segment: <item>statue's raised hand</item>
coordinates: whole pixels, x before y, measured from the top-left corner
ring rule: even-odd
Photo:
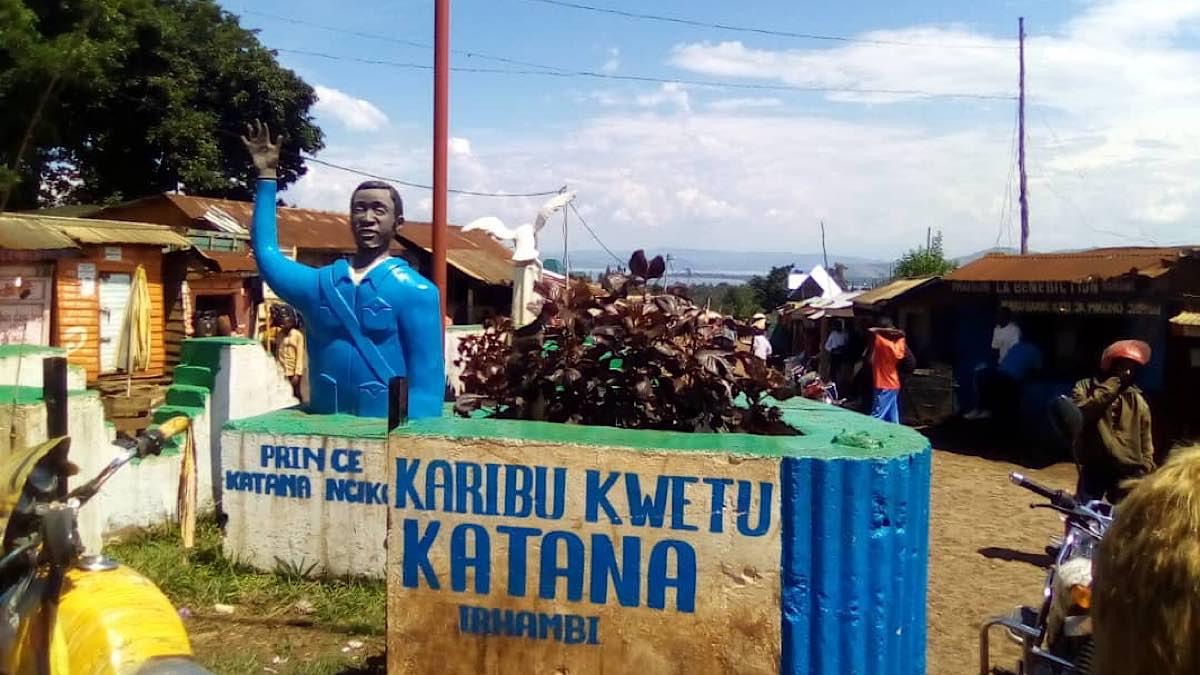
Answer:
[[[261,178],[275,178],[280,154],[281,147],[285,140],[285,134],[280,134],[274,143],[271,142],[269,126],[256,119],[253,124],[247,124],[247,135],[241,137]]]

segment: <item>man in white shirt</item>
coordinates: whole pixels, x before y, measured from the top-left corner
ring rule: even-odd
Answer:
[[[846,350],[849,340],[849,335],[846,331],[844,324],[841,319],[835,319],[824,345],[824,356],[825,370],[822,374],[841,386],[843,379],[843,372],[846,361]]]
[[[998,365],[1003,363],[1010,350],[1021,341],[1021,330],[1012,319],[1011,309],[1002,306],[997,313],[996,321],[990,346],[994,353],[990,364],[981,364],[975,369],[974,384],[976,399],[976,408],[963,415],[967,419],[985,419],[991,417],[991,412],[983,401],[997,374]]]
[[[838,319],[834,324],[825,342],[825,350],[831,354],[835,354],[848,343],[848,334],[846,333],[842,322]]]
[[[1021,340],[1021,330],[1012,320],[1011,311],[1005,307],[1001,307],[998,313],[991,344],[991,349],[998,351],[996,363],[1002,362],[1010,349]]]
[[[773,350],[769,340],[765,334],[767,323],[766,315],[757,312],[752,318],[751,325],[755,332],[752,342],[752,349],[755,356],[765,361],[771,356]]]

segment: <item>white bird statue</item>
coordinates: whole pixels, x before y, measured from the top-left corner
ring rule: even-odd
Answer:
[[[540,254],[537,248],[537,235],[544,227],[550,216],[574,200],[576,193],[572,191],[557,194],[541,206],[532,224],[525,224],[512,228],[507,227],[499,218],[492,216],[478,218],[465,226],[462,231],[482,230],[499,241],[515,243],[512,260],[518,262],[539,262]]]

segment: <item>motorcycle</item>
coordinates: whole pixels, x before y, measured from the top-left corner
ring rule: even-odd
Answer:
[[[158,673],[208,674],[206,670],[193,662],[188,635],[174,606],[153,583],[136,572],[101,555],[84,556],[77,525],[77,514],[111,477],[131,461],[162,453],[163,444],[189,427],[188,417],[176,417],[136,438],[113,442],[122,450],[97,476],[68,493],[66,486],[70,438],[65,436],[13,453],[0,464],[0,525],[3,529],[3,554],[0,558],[0,672],[15,675],[70,675],[79,673],[152,675]],[[61,392],[65,392],[65,363],[62,368]]]
[[[1093,646],[1090,618],[1092,561],[1097,546],[1110,527],[1114,513],[1112,505],[1099,501],[1081,503],[1065,491],[1046,488],[1018,473],[1012,473],[1009,478],[1016,484],[1046,499],[1050,503],[1032,504],[1030,508],[1048,508],[1064,515],[1064,534],[1053,538],[1046,550],[1055,558],[1043,587],[1042,602],[1039,608],[1021,606],[1009,613],[989,619],[980,628],[980,674],[990,674],[989,633],[994,626],[1003,626],[1011,639],[1023,647],[1017,675],[1064,675],[1090,672]],[[1050,421],[1059,439],[1068,447],[1073,447],[1081,433],[1083,422],[1081,411],[1067,397],[1059,397],[1050,405]]]
[[[1091,601],[1091,564],[1096,548],[1111,524],[1113,512],[1111,504],[1095,501],[1080,503],[1063,490],[1051,490],[1016,472],[1009,476],[1014,483],[1046,499],[1050,503],[1032,504],[1031,508],[1049,508],[1065,515],[1066,532],[1057,546],[1057,554],[1044,582],[1041,607],[1020,606],[1011,612],[987,620],[980,629],[980,675],[990,675],[989,632],[995,626],[1005,627],[1011,639],[1023,646],[1017,675],[1068,675],[1074,673],[1087,674],[1090,670],[1093,645],[1089,612]]]
[[[816,357],[807,360],[799,359],[788,359],[786,366],[792,380],[796,385],[798,392],[805,398],[818,401],[832,405],[842,405],[845,400],[839,397],[836,383],[827,381],[821,378],[817,370],[811,367]]]

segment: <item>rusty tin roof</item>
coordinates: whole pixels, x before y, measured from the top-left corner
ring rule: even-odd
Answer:
[[[19,250],[39,250],[77,248],[85,244],[113,244],[169,246],[187,248],[192,246],[190,241],[165,226],[135,222],[102,220],[20,213],[0,213],[0,248]]]
[[[331,250],[352,253],[356,248],[346,213],[287,207],[277,207],[278,233],[281,247],[311,250]],[[499,285],[512,284],[511,250],[481,232],[463,233],[460,226],[449,225],[447,235],[447,262],[465,274],[485,283]],[[131,202],[127,206],[143,206],[164,200],[191,220],[203,219],[210,210],[220,210],[249,230],[253,215],[253,203],[238,201],[173,194],[163,194]],[[427,252],[432,250],[432,224],[425,222],[407,220],[400,232],[400,238]],[[119,213],[126,204],[104,210],[100,214]],[[399,243],[393,243],[393,250],[399,252],[405,248]]]
[[[1193,254],[1196,249],[1189,247],[1127,247],[1123,248],[1103,248],[1077,252],[1020,255],[1008,254],[990,254],[955,270],[945,277],[948,281],[973,282],[1033,282],[1042,281],[1083,282],[1116,278],[1131,274],[1153,278],[1167,273],[1181,258]]]

